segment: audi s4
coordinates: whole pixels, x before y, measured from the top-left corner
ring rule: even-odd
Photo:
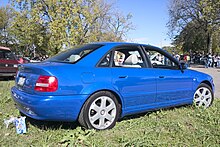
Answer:
[[[181,63],[166,51],[157,47],[143,44],[111,42],[112,43],[92,43],[79,46],[64,51],[40,63],[23,64],[19,66],[15,81],[15,85],[11,90],[11,94],[17,108],[20,112],[34,119],[54,121],[66,121],[71,122],[78,121],[84,127],[90,129],[104,130],[114,127],[118,119],[128,115],[132,115],[163,108],[172,107],[189,104],[194,104],[199,107],[207,108],[212,104],[214,97],[214,86],[212,77],[204,73],[192,70],[187,68],[184,63]],[[151,56],[159,56],[152,61]],[[161,64],[153,64],[157,60]]]

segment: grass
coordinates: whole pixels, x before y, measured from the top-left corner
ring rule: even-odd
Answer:
[[[43,122],[30,119],[27,119],[26,123],[28,129],[26,134],[17,135],[13,123],[7,129],[3,120],[11,117],[9,116],[21,116],[15,107],[10,95],[10,88],[14,85],[14,81],[0,81],[0,146],[53,146],[128,146],[204,146],[220,146],[220,99],[216,99],[211,107],[207,109],[200,109],[193,106],[184,106],[182,107],[155,111],[140,115],[125,118],[116,124],[114,128],[110,130],[101,131],[89,130],[85,130],[76,123]]]

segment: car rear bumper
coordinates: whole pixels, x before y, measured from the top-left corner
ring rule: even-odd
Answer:
[[[20,111],[26,115],[34,119],[42,120],[61,121],[76,121],[83,105],[88,96],[89,95],[76,95],[56,96],[44,96],[28,94],[19,90],[15,87],[12,87],[11,92],[11,94],[16,106],[19,110]]]
[[[0,77],[15,77],[16,75],[16,73],[4,73],[0,72]]]

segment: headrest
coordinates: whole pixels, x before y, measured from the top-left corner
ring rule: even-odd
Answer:
[[[69,58],[69,62],[75,62],[80,59],[80,56],[78,55],[71,55]]]
[[[124,64],[127,65],[134,65],[138,63],[138,59],[137,55],[133,54],[131,55],[125,60]]]

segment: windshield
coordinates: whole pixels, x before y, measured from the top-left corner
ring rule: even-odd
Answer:
[[[9,50],[0,50],[0,59],[13,60],[15,60],[15,57],[13,53]]]
[[[103,45],[93,44],[86,44],[88,45],[78,46],[72,49],[69,49],[59,53],[56,55],[44,61],[49,62],[47,61],[52,62],[62,62],[71,63],[75,63],[86,56],[87,55],[91,53],[93,51],[101,47]]]

